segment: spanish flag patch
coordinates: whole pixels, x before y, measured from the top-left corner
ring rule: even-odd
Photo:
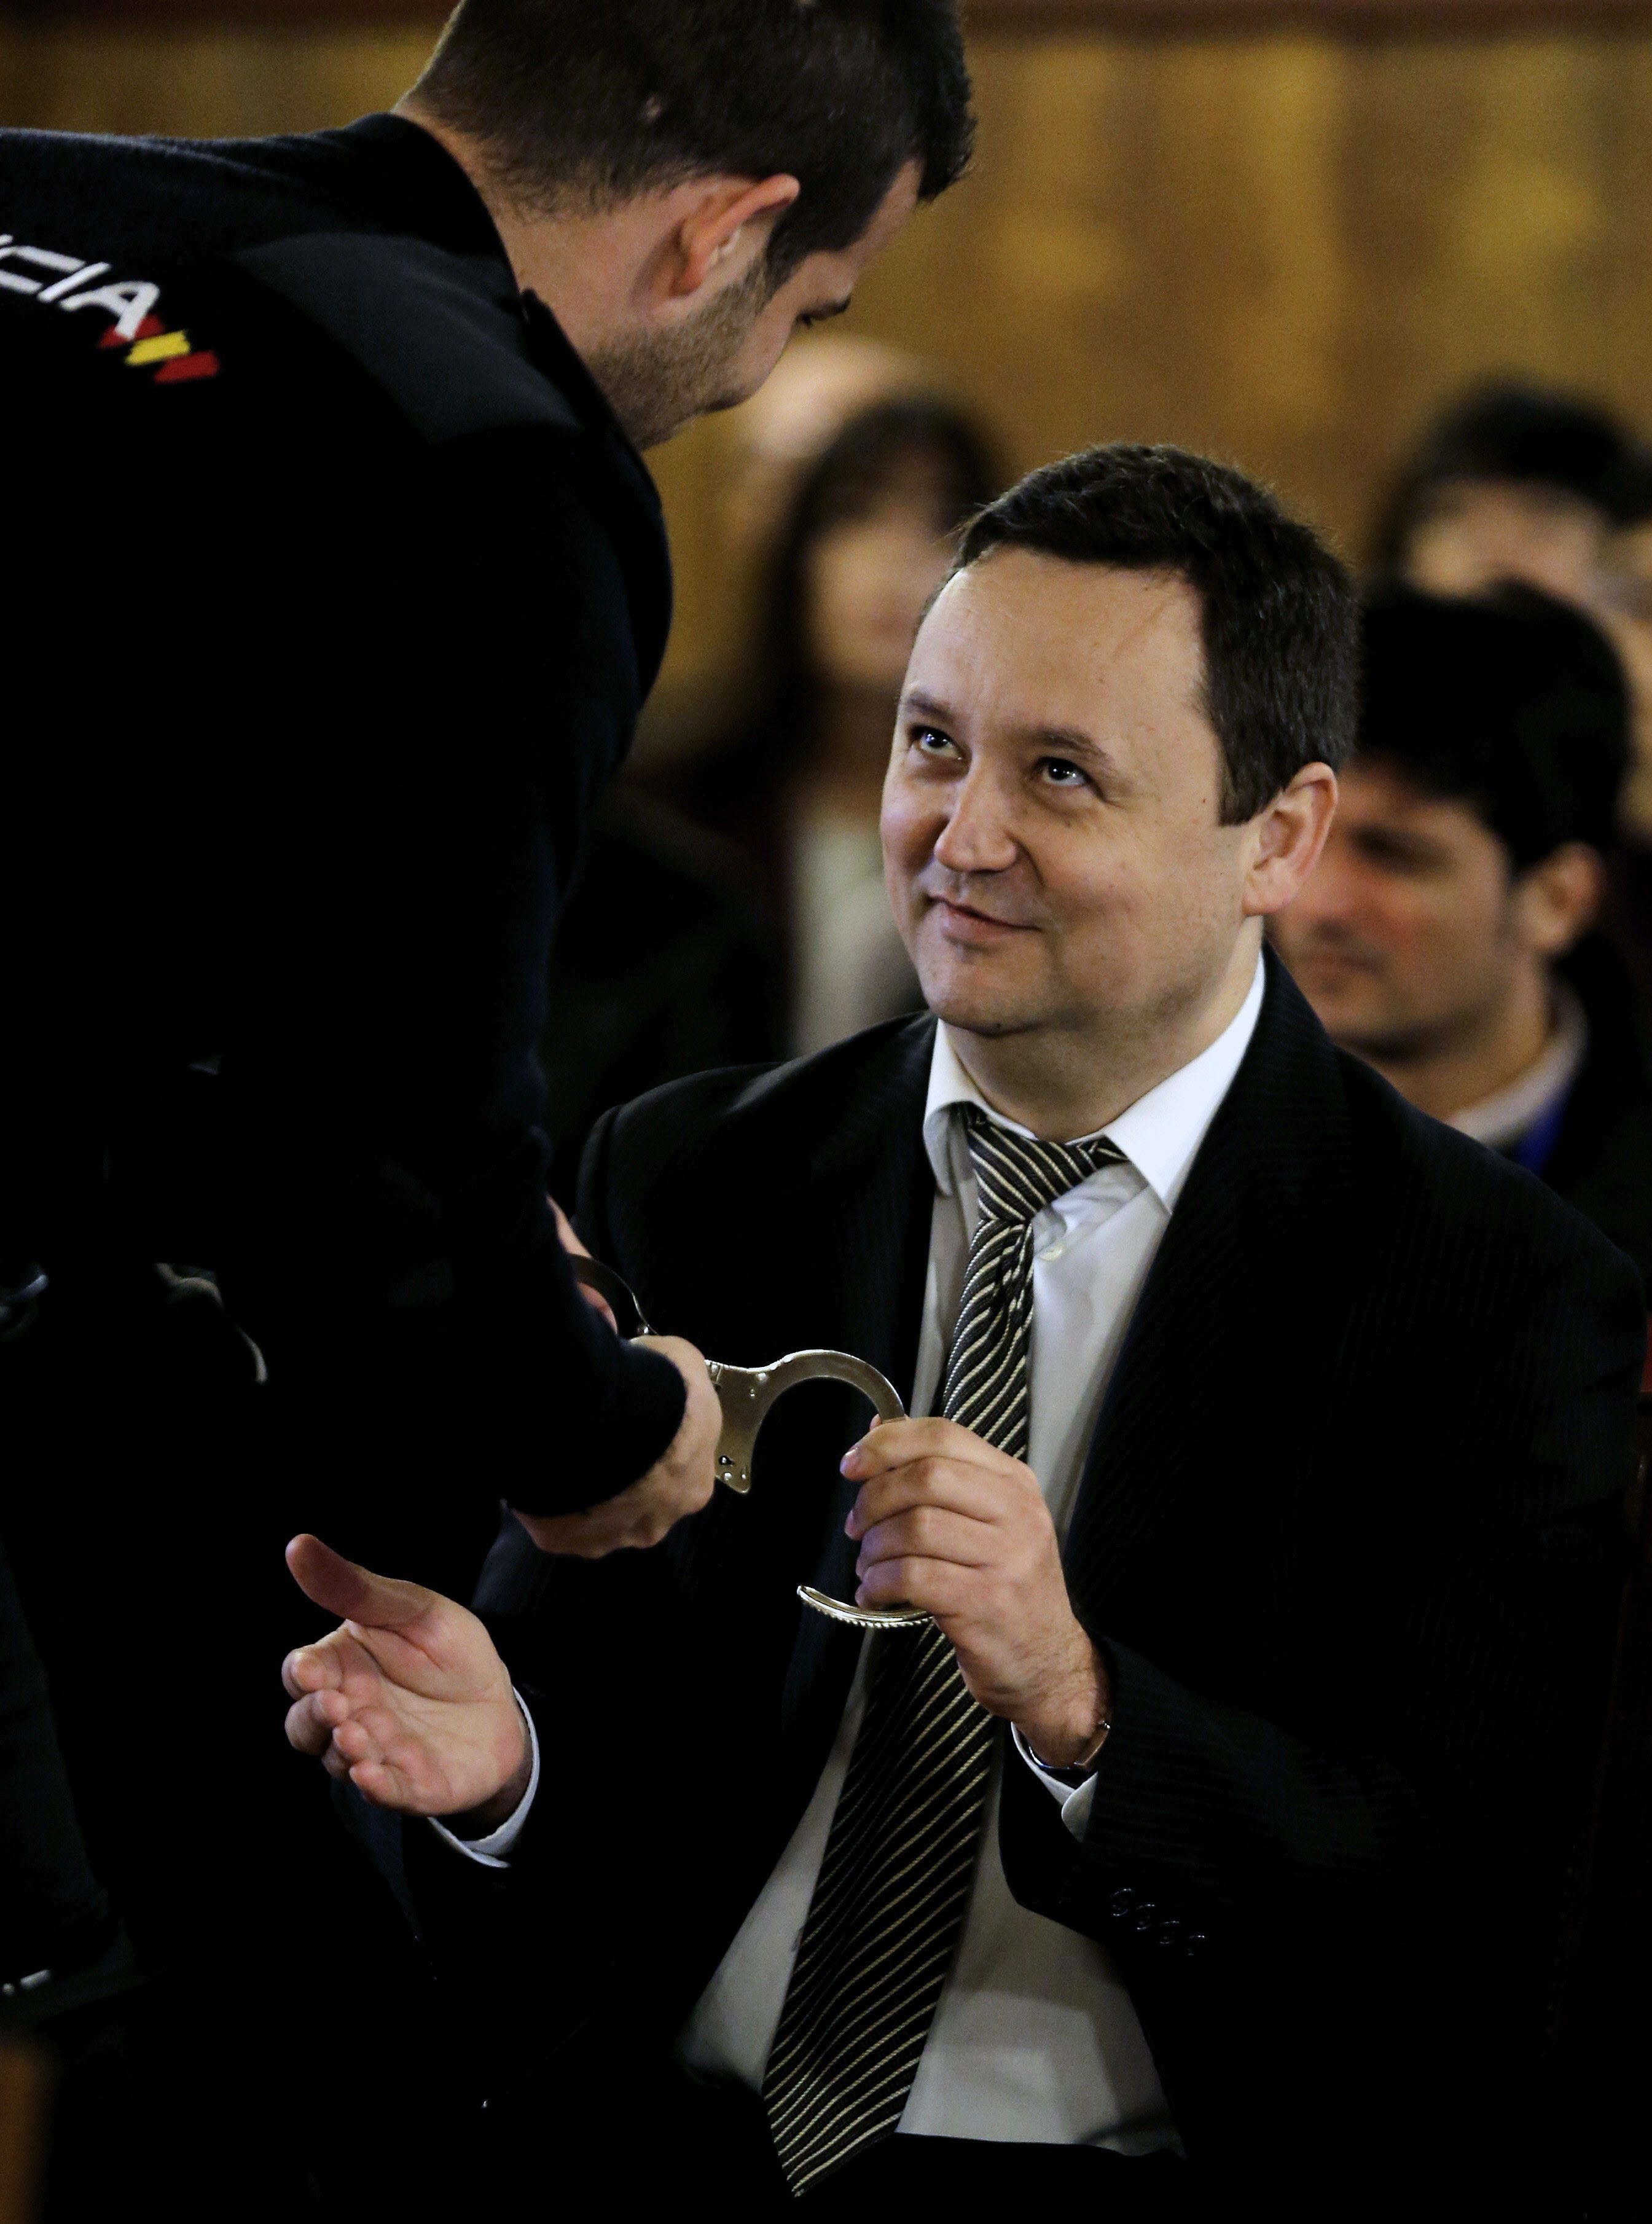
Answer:
[[[184,330],[168,330],[159,318],[150,314],[143,319],[130,343],[112,326],[98,342],[102,349],[124,348],[127,368],[149,370],[155,385],[216,376],[221,366],[214,352],[194,348]]]

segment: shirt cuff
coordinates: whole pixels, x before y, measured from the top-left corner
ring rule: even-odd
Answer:
[[[1036,1758],[1018,1725],[1012,1727],[1012,1737],[1016,1749],[1031,1770],[1060,1804],[1062,1821],[1073,1836],[1083,1839],[1093,1799],[1096,1776],[1093,1772],[1076,1787],[1043,1766]]]
[[[479,1865],[498,1870],[509,1867],[509,1854],[527,1821],[539,1786],[541,1770],[540,1747],[533,1716],[513,1684],[513,1693],[527,1728],[530,1747],[530,1775],[526,1789],[512,1814],[491,1832],[482,1837],[461,1838],[435,1817],[427,1818],[437,1835],[458,1852]]]

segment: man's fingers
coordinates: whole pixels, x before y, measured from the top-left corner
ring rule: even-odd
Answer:
[[[940,1621],[959,1611],[967,1595],[967,1588],[975,1579],[971,1571],[955,1564],[920,1557],[907,1556],[882,1561],[869,1569],[857,1587],[856,1602],[864,1606],[908,1605],[924,1609]]]
[[[304,1533],[292,1539],[285,1553],[289,1570],[305,1595],[328,1612],[366,1627],[400,1630],[408,1629],[436,1603],[437,1595],[415,1584],[377,1575],[341,1557],[313,1535]]]
[[[876,1425],[846,1453],[840,1467],[845,1475],[860,1481],[923,1458],[945,1459],[991,1469],[1015,1468],[1021,1463],[955,1422],[939,1418],[894,1420]]]
[[[984,1522],[934,1506],[921,1506],[883,1520],[868,1530],[861,1544],[856,1570],[862,1577],[874,1564],[894,1558],[917,1557],[976,1569],[994,1564],[1002,1553],[997,1534]]]
[[[351,1718],[339,1722],[332,1732],[333,1747],[350,1763],[383,1760],[383,1742],[363,1719]]]
[[[589,1259],[592,1254],[578,1236],[567,1217],[554,1197],[548,1195],[547,1201],[554,1217],[562,1248],[570,1254]],[[602,1294],[587,1285],[580,1284],[580,1293],[588,1305],[601,1315],[614,1331],[618,1334],[618,1323],[611,1308]]]
[[[575,1255],[589,1258],[592,1254],[578,1235],[567,1216],[555,1198],[548,1193],[547,1201],[555,1220],[560,1241],[564,1250]]]
[[[288,1709],[285,1727],[288,1742],[299,1752],[313,1757],[326,1753],[336,1727],[348,1716],[348,1703],[337,1691],[325,1691],[305,1696]]]
[[[397,1811],[411,1811],[407,1788],[399,1772],[382,1761],[364,1761],[340,1770],[369,1802]]]
[[[355,1787],[376,1804],[405,1813],[429,1814],[440,1804],[432,1791],[429,1770],[405,1741],[388,1742],[372,1739],[360,1725],[351,1725],[361,1735],[335,1743],[343,1771]]]
[[[282,1665],[282,1680],[289,1697],[295,1700],[324,1689],[338,1689],[343,1682],[344,1665],[339,1647],[329,1641],[289,1652]]]
[[[889,1469],[863,1485],[844,1526],[851,1538],[864,1537],[875,1526],[919,1507],[932,1506],[987,1524],[999,1518],[1011,1501],[1013,1475],[949,1460],[922,1458]]]

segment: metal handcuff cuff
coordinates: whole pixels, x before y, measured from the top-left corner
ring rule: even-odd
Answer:
[[[745,1495],[751,1488],[753,1456],[758,1431],[775,1401],[788,1390],[809,1381],[832,1380],[850,1384],[869,1399],[882,1421],[905,1418],[905,1408],[900,1395],[879,1369],[851,1354],[826,1349],[807,1349],[792,1353],[759,1368],[743,1368],[712,1360],[706,1365],[722,1408],[723,1424],[715,1461],[716,1479],[737,1494]],[[800,1584],[796,1594],[805,1603],[831,1619],[870,1631],[914,1627],[931,1620],[926,1611],[911,1608],[864,1608],[832,1597],[811,1584]],[[592,1258],[569,1254],[576,1279],[604,1298],[618,1317],[622,1307],[636,1317],[636,1334],[654,1334],[632,1290],[615,1271]]]

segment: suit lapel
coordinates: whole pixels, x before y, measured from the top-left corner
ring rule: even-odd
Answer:
[[[812,1159],[807,1194],[821,1240],[820,1272],[832,1296],[822,1317],[839,1324],[834,1341],[881,1368],[910,1406],[927,1273],[934,1185],[921,1134],[934,1025],[926,1020],[898,1033],[879,1067],[864,1075],[842,1121]],[[800,1620],[782,1693],[782,1748],[813,1753],[813,1774],[841,1712],[861,1644],[858,1633],[799,1605]],[[838,1597],[852,1597],[855,1546],[842,1531],[856,1487],[841,1481],[826,1501],[804,1580]],[[865,1406],[853,1393],[831,1393],[842,1422],[829,1442],[845,1450],[867,1419]],[[826,1393],[816,1408],[824,1419]]]
[[[1269,953],[1268,989],[1254,1040],[1197,1156],[1139,1300],[1088,1452],[1067,1550],[1067,1580],[1086,1624],[1127,1640],[1143,1595],[1142,1569],[1177,1564],[1212,1493],[1231,1480],[1237,1445],[1263,1423],[1256,1405],[1258,1383],[1276,1372],[1279,1342],[1301,1329],[1305,1295],[1311,1297],[1317,1341],[1345,1303],[1345,1243],[1351,1162],[1346,1105],[1333,1050],[1282,969]]]

